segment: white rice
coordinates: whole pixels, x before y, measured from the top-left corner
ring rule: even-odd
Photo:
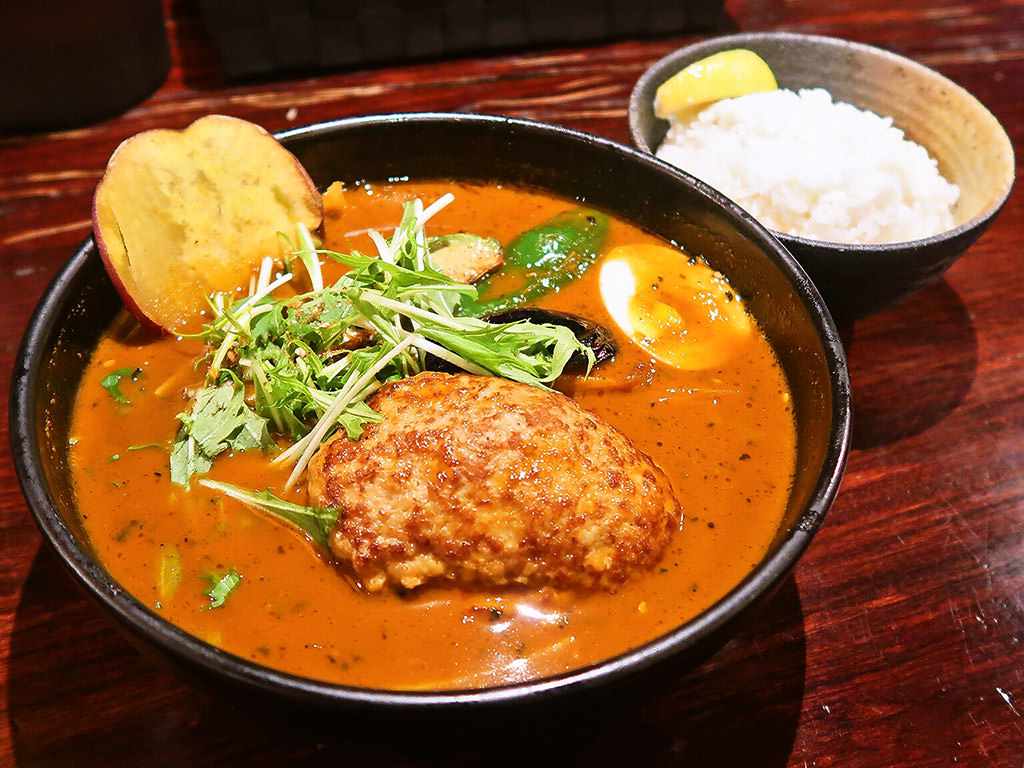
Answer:
[[[919,145],[905,138],[889,119],[833,100],[823,88],[798,91],[778,90],[723,100],[707,107],[688,121],[673,122],[657,156],[697,177],[737,202],[766,226],[777,231],[819,240],[849,243],[892,243],[927,237],[954,227],[952,209],[960,190],[941,176],[935,160]]]

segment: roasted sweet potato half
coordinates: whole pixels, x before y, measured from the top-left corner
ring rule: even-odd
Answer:
[[[200,118],[182,131],[160,129],[143,132],[124,141],[114,152],[94,195],[93,214],[94,235],[103,260],[127,307],[145,323],[176,334],[200,331],[209,295],[244,289],[264,256],[280,257],[290,248],[281,233],[293,237],[299,222],[314,231],[321,223],[323,208],[321,196],[298,160],[262,128],[245,120],[219,115]]]

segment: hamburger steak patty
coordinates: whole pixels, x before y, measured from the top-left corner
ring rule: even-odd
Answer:
[[[368,403],[384,417],[354,442],[342,432],[323,445],[310,464],[308,480],[312,504],[343,507],[329,541],[333,555],[351,564],[367,590],[377,591],[387,586],[413,588],[433,580],[499,585],[513,583],[614,587],[637,569],[649,568],[659,557],[680,520],[680,509],[664,473],[621,433],[562,394],[495,377],[426,373],[383,386]]]

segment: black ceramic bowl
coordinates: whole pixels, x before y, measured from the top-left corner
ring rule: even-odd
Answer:
[[[760,55],[771,68],[781,89],[825,88],[837,99],[891,118],[907,137],[925,147],[938,163],[940,172],[962,190],[954,211],[955,228],[935,236],[906,242],[877,245],[853,245],[822,241],[776,232],[777,236],[803,266],[821,292],[834,317],[841,322],[869,315],[892,305],[940,277],[982,235],[1008,198],[1014,181],[1015,165],[1011,142],[996,118],[970,93],[938,73],[905,57],[871,46],[835,38],[786,32],[755,32],[718,37],[679,49],[653,64],[638,81],[630,98],[629,119],[633,143],[644,152],[655,152],[667,133],[668,122],[653,115],[654,94],[662,82],[691,63],[723,50],[746,48]]]
[[[243,701],[265,696],[280,701],[372,714],[482,712],[555,702],[634,679],[668,664],[694,664],[729,637],[741,617],[781,581],[808,545],[837,492],[849,445],[850,397],[846,363],[837,332],[816,290],[786,250],[763,228],[722,196],[649,156],[596,137],[538,123],[484,116],[420,114],[350,119],[293,130],[280,136],[321,187],[334,180],[451,177],[519,182],[570,196],[585,195],[589,205],[604,208],[703,255],[741,291],[776,349],[791,384],[798,427],[798,468],[785,521],[766,557],[734,590],[703,614],[653,642],[605,662],[553,678],[504,687],[450,692],[399,692],[362,689],[304,679],[250,663],[211,646],[166,622],[122,589],[95,558],[77,516],[74,492],[68,481],[68,421],[77,385],[92,348],[121,305],[91,239],[84,242],[44,295],[25,334],[13,381],[11,411],[13,453],[26,498],[47,541],[81,584],[142,645],[158,651],[195,681],[243,692]]]

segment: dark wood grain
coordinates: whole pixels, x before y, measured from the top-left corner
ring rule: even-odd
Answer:
[[[667,680],[637,700],[536,731],[506,730],[496,721],[489,741],[360,730],[247,709],[193,689],[127,644],[64,572],[33,526],[11,466],[6,421],[0,453],[0,766],[196,765],[592,765],[849,766],[859,767],[1024,766],[1024,278],[1024,192],[1017,190],[989,232],[939,283],[890,310],[844,329],[856,404],[854,449],[839,498],[812,547],[780,592],[745,632],[698,671]],[[626,141],[626,103],[632,84],[648,64],[696,36],[620,41],[587,47],[521,52],[236,84],[222,78],[192,1],[167,0],[174,66],[163,88],[124,116],[65,132],[0,139],[0,249],[4,279],[0,313],[0,363],[5,411],[14,356],[32,308],[55,272],[89,231],[90,196],[110,153],[123,138],[152,126],[179,127],[208,112],[224,112],[254,120],[271,130],[348,115],[411,110],[451,110],[508,114],[555,122]],[[1004,124],[1020,155],[1024,133],[1024,3],[1020,0],[821,0],[813,2],[734,0],[719,31],[785,29],[831,34],[887,47],[933,66],[974,92]]]

